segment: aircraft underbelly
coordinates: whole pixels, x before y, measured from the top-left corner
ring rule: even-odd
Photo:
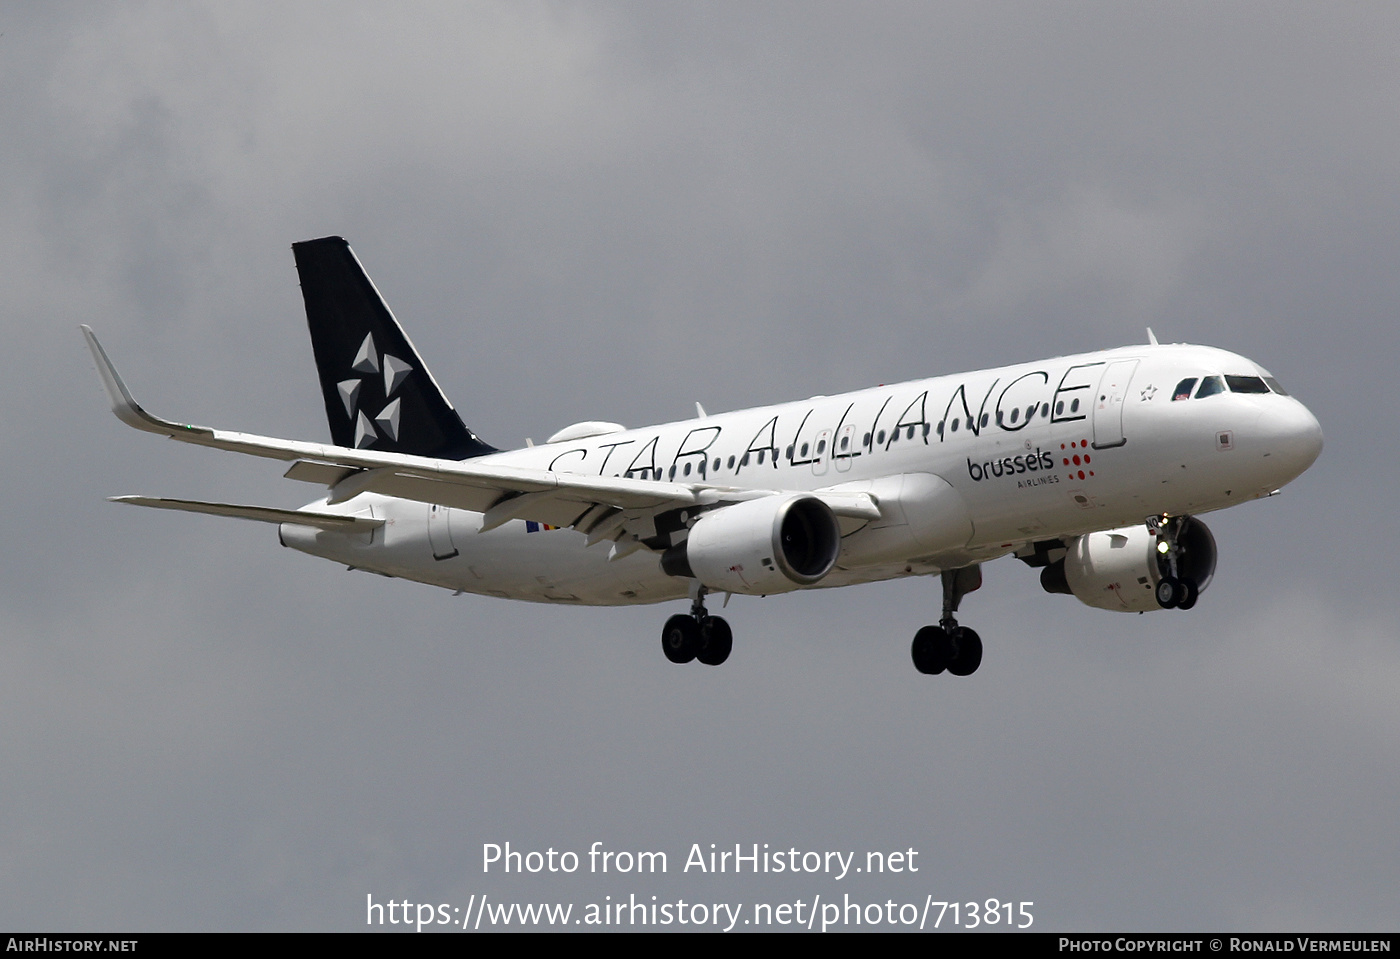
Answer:
[[[588,548],[583,533],[515,520],[481,534],[482,513],[433,507],[409,501],[378,499],[373,509],[388,518],[385,526],[371,534],[350,535],[286,524],[280,534],[284,545],[355,568],[471,593],[540,602],[591,605],[623,605],[659,602],[687,595],[686,583],[662,573],[656,555],[644,550],[610,561],[610,543],[600,543]]]

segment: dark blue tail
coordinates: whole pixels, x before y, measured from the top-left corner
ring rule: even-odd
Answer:
[[[460,460],[496,451],[467,428],[437,384],[345,240],[339,237],[328,237],[292,244],[333,443],[342,446]]]

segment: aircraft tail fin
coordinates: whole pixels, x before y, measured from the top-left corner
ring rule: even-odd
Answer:
[[[306,309],[307,319],[333,443],[338,446],[461,460],[496,451],[467,428],[436,382],[345,240],[332,236],[292,244]]]

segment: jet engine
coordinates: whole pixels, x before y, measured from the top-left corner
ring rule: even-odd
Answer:
[[[1140,612],[1175,606],[1188,609],[1213,578],[1217,557],[1215,540],[1206,525],[1193,517],[1180,517],[1154,532],[1142,525],[1085,534],[1068,541],[1066,556],[1044,567],[1040,581],[1047,592],[1071,594],[1088,606],[1117,611]]]
[[[832,568],[840,550],[840,526],[831,509],[816,496],[798,494],[765,496],[706,512],[695,522],[684,542],[667,550],[661,558],[662,569],[669,575],[695,578],[710,590],[755,595],[775,594],[818,583]]]

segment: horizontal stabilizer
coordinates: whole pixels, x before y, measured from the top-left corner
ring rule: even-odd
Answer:
[[[110,501],[149,507],[231,517],[269,523],[287,523],[329,530],[366,532],[384,525],[384,520],[367,517],[298,510],[132,495],[110,497]]]

